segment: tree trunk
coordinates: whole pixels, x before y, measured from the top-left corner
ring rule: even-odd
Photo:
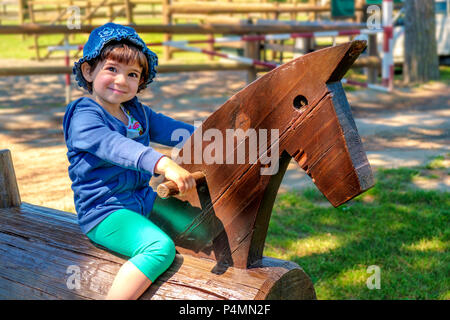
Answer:
[[[435,5],[434,0],[408,0],[404,2],[405,14],[405,37],[404,50],[405,54],[404,65],[404,80],[407,84],[423,82],[439,79],[439,66],[437,52],[437,48],[435,24]]]

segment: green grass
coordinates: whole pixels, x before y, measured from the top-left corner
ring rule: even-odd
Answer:
[[[441,66],[439,67],[440,71],[440,81],[442,81],[448,85],[450,85],[450,66]]]
[[[450,287],[449,278],[450,270],[449,237],[450,192],[445,192],[420,190],[411,186],[415,177],[422,175],[426,168],[402,168],[398,169],[381,169],[376,172],[376,186],[339,208],[327,206],[327,201],[317,189],[309,189],[298,193],[290,192],[279,195],[276,201],[269,227],[264,255],[296,262],[309,274],[314,283],[318,299],[450,299]],[[372,265],[379,266],[381,289],[368,289],[367,284],[368,279],[374,272],[368,273],[367,268]]]
[[[445,158],[442,154],[441,156],[438,156],[433,159],[426,164],[426,169],[445,169],[444,160],[445,162]]]

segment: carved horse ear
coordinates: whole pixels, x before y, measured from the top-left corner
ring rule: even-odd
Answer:
[[[363,40],[354,40],[356,41],[349,42],[339,45],[322,49],[303,56],[292,61],[289,63],[301,63],[307,68],[305,71],[314,75],[319,82],[329,83],[332,82],[340,81],[355,61],[367,46],[367,42]]]
[[[332,71],[326,83],[330,83],[340,81],[359,56],[365,49],[367,46],[367,42],[363,40],[357,40],[346,44],[348,48],[346,51],[342,59],[338,63],[336,67]]]

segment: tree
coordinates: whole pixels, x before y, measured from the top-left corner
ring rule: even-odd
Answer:
[[[405,16],[405,39],[404,48],[405,56],[403,69],[404,71],[404,79],[406,83],[416,83],[439,79],[439,65],[437,52],[437,48],[435,18],[435,0],[405,0],[404,4]]]

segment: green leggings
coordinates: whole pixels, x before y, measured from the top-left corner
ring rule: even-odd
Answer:
[[[125,209],[121,209],[113,213],[87,233],[88,238],[95,243],[111,251],[124,256],[130,257],[129,261],[131,262],[153,282],[160,275],[171,265],[175,257],[175,247],[174,243],[170,237],[151,221],[147,218],[133,211]]]

